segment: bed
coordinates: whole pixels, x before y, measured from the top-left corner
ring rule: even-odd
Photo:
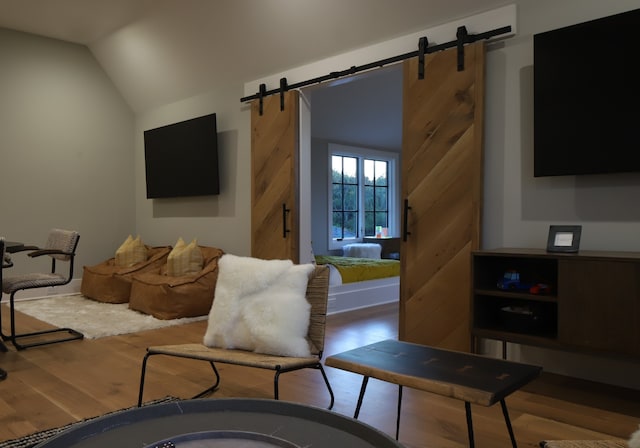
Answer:
[[[318,265],[328,265],[330,270],[330,279],[328,313],[332,314],[387,303],[397,302],[399,298],[399,286],[400,264],[399,260],[317,255],[315,259]]]

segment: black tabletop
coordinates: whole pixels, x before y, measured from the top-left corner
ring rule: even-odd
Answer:
[[[537,377],[541,371],[541,367],[462,352],[453,351],[394,340],[386,340],[330,356],[325,361],[325,365],[339,368],[382,380],[436,393],[487,406],[494,404]]]

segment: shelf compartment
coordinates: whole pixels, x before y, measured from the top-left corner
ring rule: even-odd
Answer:
[[[496,284],[504,277],[505,272],[512,271],[518,271],[520,278],[520,283],[529,286],[541,283],[549,285],[551,289],[549,295],[555,295],[558,287],[558,264],[557,259],[551,258],[533,258],[523,259],[522,257],[508,256],[486,256],[474,254],[473,284],[479,289],[494,290],[500,291]],[[528,288],[522,290],[516,289],[507,291],[523,293],[528,293]]]
[[[533,294],[526,292],[516,292],[507,290],[493,289],[476,289],[474,294],[481,295],[499,297],[515,299],[520,299],[533,301],[548,302],[557,302],[557,296],[554,294]]]
[[[491,329],[476,328],[472,330],[472,335],[477,338],[488,339],[512,343],[529,345],[539,347],[543,347],[555,349],[560,349],[564,346],[558,342],[552,335],[545,335],[541,336],[537,335],[530,335],[518,333],[512,333],[503,331],[499,331]]]
[[[475,299],[473,314],[473,327],[503,332],[534,335],[553,338],[557,338],[557,306],[555,302],[512,298],[507,296],[479,295]]]

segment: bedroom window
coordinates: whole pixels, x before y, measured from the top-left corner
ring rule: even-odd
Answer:
[[[393,212],[395,208],[397,154],[390,152],[363,149],[330,144],[330,157],[331,173],[330,177],[329,232],[329,245],[331,249],[338,249],[344,244],[360,241],[365,236],[375,236],[378,229],[387,228],[391,237],[396,226]]]
[[[388,194],[389,162],[382,160],[375,160],[363,158],[364,170],[364,235],[377,235],[376,229],[388,228]]]
[[[359,234],[358,227],[359,182],[358,165],[359,159],[352,157],[337,155],[332,155],[332,237],[337,240],[358,238]]]

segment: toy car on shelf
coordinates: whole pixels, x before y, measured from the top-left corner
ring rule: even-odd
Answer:
[[[537,283],[535,284],[529,288],[529,292],[532,294],[548,294],[552,291],[549,285],[544,283]]]
[[[552,291],[550,285],[545,283],[528,283],[522,282],[518,271],[514,270],[509,270],[504,273],[504,275],[497,283],[497,288],[504,290],[513,290],[526,291],[532,294],[540,295],[543,294],[548,294]]]
[[[528,290],[532,285],[521,282],[519,272],[515,270],[509,270],[504,273],[504,277],[497,282],[497,288],[504,290]]]

